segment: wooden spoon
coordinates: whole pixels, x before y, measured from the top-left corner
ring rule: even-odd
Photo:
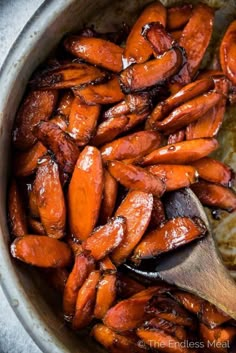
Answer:
[[[186,216],[191,218],[198,217],[202,219],[206,226],[208,231],[207,236],[200,241],[191,243],[160,260],[143,260],[140,266],[136,267],[132,264],[128,263],[124,265],[127,269],[140,277],[150,280],[158,280],[162,279],[181,288],[199,296],[213,304],[236,320],[236,284],[223,264],[212,234],[212,231],[209,222],[202,205],[194,193],[190,189],[186,188],[166,194],[164,202],[167,217],[169,218]]]

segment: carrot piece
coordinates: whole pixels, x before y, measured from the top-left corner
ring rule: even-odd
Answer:
[[[72,253],[68,245],[56,239],[51,238],[47,236],[27,235],[25,236],[16,238],[11,245],[11,253],[13,257],[31,265],[48,268],[52,267],[55,268],[60,267],[64,267],[69,265],[71,261],[71,257]]]
[[[114,72],[120,72],[122,69],[122,61],[123,49],[117,45],[109,41],[100,38],[76,36],[70,36],[64,40],[64,45],[66,50],[75,56],[79,58],[83,59],[92,64],[97,65]]]
[[[129,337],[123,336],[119,334],[102,324],[98,324],[93,327],[93,328],[91,332],[91,335],[102,345],[107,349],[108,349],[110,353],[131,353],[129,352],[136,353],[145,353],[147,349],[139,347],[137,340],[135,340]]]
[[[65,287],[63,297],[63,306],[64,316],[66,321],[71,321],[75,313],[76,301],[78,294],[79,290],[84,283],[91,271],[95,270],[95,263],[93,257],[89,256],[82,252],[75,257],[75,262],[72,270],[68,277]]]
[[[38,203],[37,198],[36,189],[33,183],[33,186],[31,190],[29,192],[29,205],[30,215],[34,218],[40,218]]]
[[[76,309],[74,317],[72,321],[72,325],[73,329],[78,330],[83,328],[88,325],[91,321],[93,317],[93,312],[96,299],[97,286],[99,282],[100,278],[100,272],[98,271],[92,271],[82,286],[79,290],[76,302]]]
[[[58,126],[50,122],[45,122],[41,121],[34,129],[34,133],[41,142],[53,152],[59,165],[64,172],[68,173],[72,173],[77,159],[79,154],[79,150],[72,138],[65,132],[61,130]]]
[[[232,181],[234,177],[234,174],[231,168],[225,164],[219,161],[209,157],[206,157],[192,163],[192,165],[197,171],[200,177],[205,180],[214,183],[222,184],[224,186],[230,186]]]
[[[130,113],[129,107],[126,100],[122,100],[122,101],[108,109],[104,114],[104,118],[107,119],[116,117],[128,114],[129,113]]]
[[[200,324],[200,335],[205,343],[212,353],[228,353],[230,350],[230,346],[235,342],[236,336],[236,331],[235,327],[231,326],[219,327],[220,328],[210,329],[206,326],[204,324]]]
[[[168,145],[158,149],[145,156],[142,161],[141,164],[145,166],[148,165],[161,163],[180,164],[185,164],[190,163],[206,156],[218,148],[218,143],[216,139],[212,138],[206,138],[202,139],[198,139],[180,142],[172,145]]]
[[[113,141],[104,145],[101,149],[101,154],[104,163],[111,160],[117,160],[128,159],[137,157],[141,157],[150,152],[159,146],[161,142],[161,137],[159,133],[154,131],[139,131],[139,132],[131,134]]]
[[[148,171],[159,178],[165,183],[166,187],[166,191],[170,191],[178,189],[185,187],[187,187],[191,184],[197,181],[197,177],[198,177],[197,171],[194,167],[186,165],[175,165],[160,164],[152,166],[151,166],[147,168]]]
[[[169,33],[167,33],[163,25],[159,22],[153,22],[145,25],[142,34],[144,37],[149,43],[153,50],[153,53],[155,57],[162,55],[173,47],[175,43],[174,43],[173,39]]]
[[[121,216],[125,217],[126,221],[127,229],[126,233],[122,242],[113,252],[111,257],[115,264],[120,264],[125,261],[128,256],[129,256],[133,249],[138,243],[142,237],[146,230],[150,220],[152,210],[153,202],[153,195],[149,194],[139,191],[130,191],[117,210],[115,216]]]
[[[151,215],[151,217],[149,225],[148,230],[152,230],[155,229],[164,222],[165,222],[166,218],[165,213],[164,206],[162,202],[159,197],[155,196],[153,198],[153,207]]]
[[[96,146],[98,146],[102,145],[111,141],[115,138],[121,133],[125,130],[125,128],[129,121],[129,118],[123,115],[112,118],[108,118],[110,119],[106,120],[99,125],[98,126],[95,136],[92,138],[91,143]]]
[[[132,114],[128,114],[127,117],[129,120],[127,124],[124,129],[124,131],[128,131],[132,129],[138,125],[144,122],[145,120],[148,116],[149,112],[148,111],[141,114],[134,113]]]
[[[221,42],[220,49],[220,63],[223,71],[226,76],[231,80],[234,85],[236,84],[236,68],[235,63],[236,43],[235,34],[236,36],[236,20],[235,20],[231,22],[231,23],[227,29],[227,30]]]
[[[59,103],[57,107],[57,114],[59,115],[63,115],[66,119],[69,117],[73,100],[74,100],[74,96],[72,91],[70,90],[66,90],[62,95],[59,101]]]
[[[182,129],[174,133],[169,135],[168,138],[167,144],[169,145],[184,141],[185,139],[185,129]]]
[[[176,41],[178,44],[182,35],[182,30],[174,30],[176,31],[171,31],[170,34],[174,41]]]
[[[126,93],[134,92],[142,90],[155,85],[167,79],[176,73],[180,67],[182,63],[182,52],[177,48],[173,48],[165,53],[161,56],[153,60],[151,60],[142,64],[134,64],[130,66],[121,72],[120,77],[120,82],[122,90]]]
[[[100,270],[104,273],[116,273],[117,270],[116,267],[111,260],[109,256],[107,256],[101,260],[99,264],[100,264]]]
[[[13,160],[13,166],[14,174],[19,177],[28,176],[34,173],[37,168],[38,164],[38,160],[42,157],[47,153],[47,149],[46,148],[42,143],[38,142],[36,144],[32,146],[29,150],[21,152],[17,151],[14,155]]]
[[[108,170],[112,176],[124,186],[129,189],[138,190],[149,193],[161,197],[165,191],[165,185],[160,178],[155,176],[144,169],[130,164],[126,164],[122,162],[118,161],[109,161],[108,164]]]
[[[120,101],[124,98],[124,94],[121,90],[118,78],[119,77],[115,76],[108,81],[109,82],[93,85],[89,85],[85,87],[78,88],[74,88],[73,91],[75,95],[80,97],[81,100],[90,105],[93,104],[108,104],[115,103]]]
[[[38,89],[44,90],[47,89],[63,89],[77,87],[87,84],[95,84],[103,82],[107,77],[107,73],[100,69],[94,66],[82,63],[77,63],[73,62],[73,63],[66,64],[44,72],[35,77],[31,82],[32,86]]]
[[[117,198],[118,188],[118,184],[117,182],[111,175],[107,170],[104,170],[104,182],[103,197],[100,210],[99,223],[101,224],[105,224],[112,215],[114,210]]]
[[[77,161],[69,187],[68,196],[68,212],[70,229],[74,237],[81,240],[86,240],[94,228],[98,218],[102,198],[103,184],[103,172],[101,156],[99,151],[94,147],[86,146],[80,155]]]
[[[66,268],[54,268],[52,269],[47,269],[45,273],[45,276],[48,284],[55,289],[60,293],[63,294],[63,293],[67,279],[68,279],[69,274]]]
[[[102,319],[105,315],[106,313],[114,303],[116,298],[116,274],[112,273],[110,274],[104,274],[102,278],[100,280],[98,285],[96,301],[94,312],[94,316],[98,319]]]
[[[67,131],[74,140],[75,138],[77,146],[82,146],[86,145],[89,141],[96,127],[98,118],[100,113],[100,105],[88,105],[82,102],[79,97],[75,97],[72,104],[71,111],[69,117],[69,123]]]
[[[176,93],[172,95],[163,102],[160,103],[156,106],[147,122],[147,128],[151,128],[155,127],[156,122],[163,119],[174,109],[178,107],[184,103],[208,91],[213,88],[214,84],[212,78],[203,78],[205,79],[198,80],[192,83],[188,84]]]
[[[138,261],[141,259],[145,259],[152,258],[158,256],[163,253],[173,250],[190,242],[205,235],[206,233],[206,228],[200,219],[191,219],[187,217],[178,217],[168,221],[155,230],[149,233],[143,238],[139,244],[135,249],[132,257],[133,261]]]
[[[139,293],[127,299],[121,301],[114,306],[110,309],[108,311],[105,316],[103,320],[104,324],[110,328],[118,332],[123,332],[137,328],[140,325],[146,320],[150,318],[150,314],[145,312],[145,308],[148,301],[155,295],[162,291],[157,285],[156,287],[150,287]]]
[[[106,256],[111,252],[120,244],[124,237],[126,230],[126,221],[124,217],[118,216],[120,217],[115,217],[109,220],[107,224],[101,226],[94,230],[90,237],[89,236],[82,245],[84,249],[90,252],[91,254],[97,261],[100,260]]]
[[[210,183],[203,181],[201,181],[197,183],[192,185],[191,187],[194,192],[200,200],[204,206],[215,207],[225,210],[229,212],[233,212],[236,208],[236,195],[234,191],[220,185]]]
[[[139,282],[122,273],[118,273],[117,284],[117,293],[119,297],[123,299],[126,298],[130,297],[144,290],[145,288],[146,287]]]
[[[28,227],[27,226],[26,212],[25,211],[23,202],[19,189],[15,180],[12,180],[10,186],[8,197],[8,211],[10,226],[11,232],[13,236],[18,237],[23,236],[28,233],[27,232]]]
[[[181,341],[183,341],[187,339],[187,333],[185,328],[174,323],[158,317],[155,317],[149,321],[144,325],[148,328],[151,328],[158,329],[162,330],[174,337],[175,337]]]
[[[35,219],[30,217],[29,219],[28,217],[28,223],[29,227],[31,230],[32,234],[41,235],[46,235],[45,229],[44,228],[41,222]]]
[[[124,62],[128,65],[135,62],[139,63],[143,63],[147,61],[147,59],[151,56],[152,52],[150,45],[146,42],[145,38],[141,34],[143,26],[144,26],[148,23],[155,22],[160,22],[165,28],[166,22],[166,9],[159,1],[155,1],[155,2],[146,7],[132,28],[130,33],[127,39],[124,54]]]
[[[208,92],[187,102],[173,110],[171,114],[167,116],[164,120],[156,122],[156,128],[162,131],[166,134],[172,133],[178,130],[195,121],[204,115],[207,111],[215,106],[222,98],[222,94],[214,92]]]
[[[61,130],[66,131],[67,129],[68,123],[64,115],[58,115],[54,116],[51,120],[50,118],[50,123],[52,123],[58,126]]]
[[[192,12],[192,5],[190,4],[185,4],[181,6],[176,6],[172,7],[167,10],[167,28],[172,31],[181,28],[186,25],[186,24],[189,20],[191,18]]]
[[[36,196],[36,200],[38,207],[41,220],[46,232],[48,236],[55,238],[60,238],[64,236],[66,217],[66,209],[63,191],[61,185],[59,177],[58,167],[56,163],[50,159],[46,159],[38,168],[34,185]]]
[[[211,37],[213,28],[214,16],[214,10],[210,7],[204,4],[197,4],[193,10],[192,15],[188,23],[185,27],[182,33],[182,36],[180,40],[180,46],[184,48],[186,52],[187,56],[188,64],[188,70],[192,78],[197,71],[207,48],[209,44]]]
[[[18,111],[15,122],[13,130],[13,143],[16,148],[21,150],[25,150],[31,148],[36,141],[36,137],[33,135],[33,127],[38,124],[42,120],[48,120],[50,117],[55,107],[57,100],[58,95],[57,91],[49,90],[51,91],[30,91],[23,101]]]
[[[83,251],[82,245],[81,244],[78,240],[71,237],[68,237],[67,235],[66,240],[68,244],[72,250],[75,256],[80,255]]]

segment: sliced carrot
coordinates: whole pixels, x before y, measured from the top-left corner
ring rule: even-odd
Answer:
[[[165,27],[159,22],[153,22],[145,25],[142,34],[146,40],[151,44],[149,45],[153,48],[153,52],[154,56],[158,57],[159,55],[163,55],[166,51],[170,50],[174,45],[174,43],[173,39],[170,34],[166,32]]]
[[[236,68],[235,61],[236,45],[236,41],[235,37],[236,33],[236,22],[235,20],[231,22],[231,23],[227,29],[227,30],[221,42],[220,49],[220,63],[223,71],[226,76],[231,80],[234,85],[236,84]]]
[[[178,44],[180,40],[182,35],[182,30],[174,30],[176,31],[171,31],[170,34],[174,41],[176,41]]]
[[[151,230],[155,229],[164,222],[165,222],[166,219],[164,207],[163,203],[159,197],[155,196],[153,198],[153,207],[150,221],[148,229]]]
[[[29,192],[29,205],[30,215],[34,218],[40,218],[39,209],[37,201],[37,199],[36,189],[33,183],[32,189]]]
[[[156,317],[147,322],[146,327],[150,328],[159,329],[164,331],[174,337],[175,337],[181,341],[183,341],[187,339],[187,332],[185,328],[179,325],[175,324],[174,323],[158,317]]]
[[[145,290],[145,286],[139,282],[128,276],[123,273],[118,273],[117,284],[117,293],[119,297],[123,299],[128,298],[144,290]]]
[[[79,58],[83,59],[92,64],[100,66],[114,72],[120,72],[122,69],[122,61],[123,49],[117,45],[109,41],[99,38],[90,37],[74,36],[70,36],[65,39],[64,43],[65,49],[75,56]]]
[[[82,244],[83,248],[91,253],[95,260],[100,260],[106,256],[116,248],[122,241],[125,235],[126,231],[126,221],[124,217],[118,216],[120,217],[115,217],[109,220],[108,223],[103,226],[101,226],[94,230],[90,237],[88,237],[86,241]]]
[[[67,120],[70,114],[72,102],[73,102],[74,98],[73,92],[70,90],[68,90],[64,92],[61,97],[59,103],[57,107],[57,111],[58,115],[63,115]]]
[[[124,131],[128,131],[132,129],[138,125],[143,123],[148,116],[149,112],[148,111],[140,114],[135,113],[131,114],[128,114],[127,117],[129,121],[128,122],[124,129]]]
[[[51,269],[47,269],[45,274],[48,284],[55,289],[60,293],[63,294],[63,293],[67,279],[68,279],[69,274],[66,268],[55,268]]]
[[[68,245],[56,239],[51,238],[47,236],[27,235],[28,236],[20,237],[16,238],[14,242],[11,245],[11,253],[13,257],[31,265],[48,268],[66,267],[70,264],[72,255],[71,251]]]
[[[206,228],[204,224],[198,219],[193,220],[189,218],[185,217],[178,217],[168,221],[155,230],[147,234],[141,241],[135,249],[133,255],[132,259],[135,261],[139,261],[141,259],[153,258],[163,253],[173,250],[190,242],[205,235],[206,233]]]
[[[169,135],[168,138],[167,144],[169,145],[184,141],[185,139],[185,129],[182,129],[178,131]]]
[[[126,100],[122,100],[122,101],[108,109],[104,114],[105,119],[113,118],[116,117],[128,114],[130,112],[129,107]]]
[[[29,219],[28,217],[28,223],[29,227],[31,230],[32,234],[41,235],[46,235],[46,232],[41,222],[35,219],[30,217]]]
[[[58,126],[61,130],[65,131],[67,130],[68,122],[65,117],[64,115],[56,115],[55,117],[54,115],[52,119],[50,119],[50,122]]]
[[[159,164],[157,165],[151,166],[147,168],[148,171],[159,178],[165,183],[166,187],[166,191],[170,191],[186,187],[197,181],[197,177],[198,177],[197,171],[194,167],[185,165],[175,165]]]
[[[106,169],[104,172],[104,182],[103,197],[100,210],[99,223],[101,224],[105,224],[112,215],[114,210],[117,198],[118,188],[118,184],[117,182]]]
[[[155,22],[160,22],[165,28],[166,22],[166,14],[167,12],[165,8],[159,1],[155,1],[155,2],[146,7],[132,28],[130,33],[127,39],[124,53],[124,57],[125,63],[129,64],[135,62],[140,63],[144,63],[150,57],[152,53],[152,49],[141,34],[143,26],[144,26],[148,23]]]
[[[167,10],[167,27],[168,29],[173,31],[174,30],[181,28],[186,25],[186,24],[189,20],[191,18],[192,12],[192,5],[190,4],[185,4],[181,6],[176,6],[172,7]]]
[[[15,180],[12,180],[10,186],[8,197],[8,210],[10,225],[10,227],[12,235],[17,237],[24,236],[28,231],[26,215],[26,211],[24,208],[23,200],[20,194],[20,193],[19,189]]]
[[[36,138],[33,134],[33,127],[38,124],[42,120],[48,120],[53,112],[56,104],[58,95],[57,91],[52,90],[48,91],[30,91],[26,96],[23,101],[19,109],[16,117],[15,124],[13,130],[13,141],[14,145],[17,149],[24,150],[29,149],[36,142]]]
[[[115,264],[119,264],[126,260],[126,259],[140,240],[145,232],[149,223],[151,215],[153,203],[153,199],[152,195],[139,191],[130,191],[117,210],[115,216],[121,216],[125,217],[127,226],[127,231],[124,238],[123,242],[114,250],[111,257]]]
[[[116,267],[111,260],[109,256],[107,256],[101,260],[99,264],[100,264],[100,270],[105,273],[116,273],[117,270]]]
[[[98,285],[96,301],[94,312],[94,316],[98,319],[102,319],[105,315],[106,313],[114,303],[116,298],[116,274],[112,273],[110,274],[105,274],[100,280]]]
[[[145,156],[141,164],[144,165],[148,165],[161,163],[180,164],[185,164],[190,163],[206,156],[218,148],[218,143],[216,139],[212,138],[205,138],[203,139],[198,139],[180,142],[172,145],[168,145],[158,149]]]
[[[100,112],[100,105],[88,105],[85,103],[83,103],[79,97],[75,97],[72,104],[71,111],[69,117],[69,123],[67,131],[74,140],[75,138],[77,146],[82,146],[86,145],[89,141],[95,130]]]
[[[86,240],[94,228],[98,219],[100,207],[102,199],[103,183],[103,172],[101,156],[99,151],[94,147],[86,146],[80,155],[75,167],[69,187],[68,196],[68,212],[70,229],[74,237],[81,240]]]
[[[233,342],[235,341],[236,337],[236,328],[231,326],[227,326],[213,329],[209,329],[208,327],[203,324],[200,324],[200,335],[207,346],[208,347],[210,348],[210,352],[215,353],[226,353],[230,351],[230,347]]]

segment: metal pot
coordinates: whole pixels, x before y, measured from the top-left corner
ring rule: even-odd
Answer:
[[[123,21],[130,23],[134,21],[143,6],[151,2],[150,0],[135,0],[131,1],[121,0],[114,1],[104,0],[95,1],[91,0],[82,1],[78,0],[51,0],[44,3],[28,23],[14,44],[3,66],[0,78],[1,95],[0,106],[0,152],[1,158],[0,181],[0,281],[4,292],[19,319],[40,349],[45,353],[85,353],[93,351],[104,352],[87,335],[84,339],[85,332],[76,335],[65,326],[60,309],[61,305],[58,300],[41,279],[37,270],[14,261],[9,255],[9,235],[7,226],[6,205],[6,192],[9,173],[10,143],[12,126],[15,114],[25,89],[27,82],[35,68],[45,59],[53,48],[66,33],[81,27],[85,24],[95,24],[96,29],[103,31],[112,30]],[[231,1],[221,1],[221,4],[230,6]],[[161,1],[166,4],[176,1]],[[216,3],[216,1],[208,1],[208,3]],[[223,29],[220,24],[221,34]],[[232,14],[232,8],[228,12]]]

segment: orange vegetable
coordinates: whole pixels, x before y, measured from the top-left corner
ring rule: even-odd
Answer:
[[[66,119],[69,117],[71,109],[72,101],[73,103],[74,97],[73,92],[70,91],[72,90],[67,90],[69,91],[65,91],[61,97],[61,98],[57,107],[57,111],[58,115],[63,115]]]
[[[118,275],[117,282],[117,288],[118,296],[122,298],[122,299],[131,297],[132,296],[144,290],[145,288],[146,287],[139,282],[128,276],[123,273],[119,273]]]
[[[227,326],[220,328],[210,329],[206,326],[204,324],[200,324],[200,334],[207,347],[209,347],[211,353],[228,353],[231,345],[235,340],[236,336],[236,328],[231,326]]]
[[[112,262],[109,256],[107,256],[101,260],[99,264],[100,264],[100,269],[102,272],[103,273],[116,273],[116,267]]]
[[[32,234],[41,235],[46,235],[45,229],[44,228],[41,222],[35,219],[30,217],[29,219],[28,217],[28,224],[30,229],[32,233]]]
[[[169,145],[184,141],[185,139],[185,129],[182,129],[178,131],[169,135],[168,138],[167,144]]]
[[[142,34],[147,41],[149,42],[151,47],[152,47],[154,56],[157,57],[160,55],[162,55],[167,51],[171,49],[174,45],[174,43],[173,39],[169,33],[167,33],[163,25],[159,22],[153,22],[145,25]]]
[[[69,274],[66,268],[54,268],[52,269],[47,269],[45,274],[48,284],[55,289],[60,293],[63,294],[64,288],[69,275]]]
[[[25,211],[22,196],[21,198],[20,192],[17,185],[15,180],[12,180],[11,183],[8,196],[8,213],[9,215],[10,227],[12,235],[18,237],[23,236],[28,233],[27,232],[28,227],[27,226],[26,212]]]
[[[176,41],[178,44],[182,35],[182,30],[174,30],[176,31],[171,31],[170,34],[174,41]]]
[[[105,224],[112,215],[114,210],[117,197],[118,189],[118,184],[117,182],[111,175],[107,170],[104,170],[104,182],[103,197],[100,210],[99,223],[101,224]]]
[[[236,43],[236,38],[235,40],[236,32],[236,20],[234,20],[229,26],[227,29],[226,33],[225,33],[220,46],[220,62],[223,72],[232,82],[234,86],[236,83],[236,67],[235,63]]]
[[[29,192],[29,207],[30,215],[34,218],[40,218],[39,209],[37,202],[37,198],[36,189],[33,183],[33,186],[31,190]]]
[[[58,115],[54,116],[51,120],[50,118],[50,123],[52,123],[58,126],[61,130],[65,131],[67,130],[68,122],[65,117],[64,115]]]
[[[104,274],[102,278],[100,280],[98,285],[96,301],[94,312],[94,316],[98,319],[102,319],[105,315],[106,313],[114,303],[116,298],[116,274],[114,273],[106,274]]]
[[[148,229],[150,230],[155,229],[160,225],[166,220],[165,212],[163,203],[162,202],[159,197],[155,196],[153,198],[153,207],[151,215],[151,217]]]
[[[148,115],[148,111],[141,114],[134,113],[132,114],[128,114],[127,117],[129,120],[126,126],[125,125],[124,131],[128,131],[132,129],[143,122],[144,122]]]
[[[146,326],[149,328],[159,329],[164,331],[174,337],[175,337],[181,341],[183,341],[187,339],[187,333],[185,328],[174,323],[163,319],[158,317],[156,317],[147,322]]]
[[[191,18],[192,12],[192,5],[190,4],[185,4],[181,6],[176,6],[172,7],[167,10],[167,27],[168,29],[173,31],[174,30],[181,28],[186,25],[186,24],[189,20]]]

